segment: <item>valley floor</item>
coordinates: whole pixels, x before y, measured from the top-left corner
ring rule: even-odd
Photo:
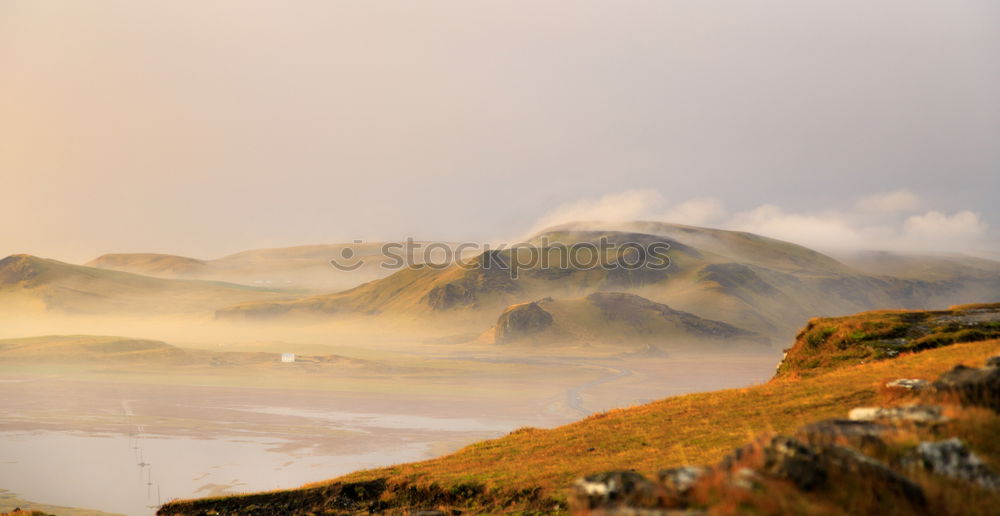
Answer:
[[[777,358],[772,352],[746,356],[684,356],[652,357],[590,353],[511,353],[494,349],[459,350],[431,346],[413,354],[385,353],[350,365],[276,364],[271,362],[209,367],[197,364],[180,368],[107,363],[86,365],[0,364],[0,457],[0,486],[24,498],[67,506],[88,507],[132,515],[153,513],[159,501],[291,487],[361,469],[415,461],[450,453],[472,442],[497,437],[521,427],[553,427],[600,410],[643,403],[659,396],[762,382],[772,374]],[[101,474],[94,474],[94,464],[101,464]]]

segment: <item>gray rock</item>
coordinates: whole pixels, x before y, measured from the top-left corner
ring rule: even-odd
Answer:
[[[947,417],[943,416],[941,406],[912,405],[911,406],[889,407],[860,407],[852,409],[848,415],[848,419],[856,421],[875,421],[879,420],[894,421],[901,421],[917,423],[935,423],[947,421]]]
[[[881,462],[850,448],[836,445],[821,447],[820,459],[831,470],[837,470],[840,475],[853,476],[865,479],[872,488],[895,494],[906,500],[914,507],[923,507],[926,503],[926,497],[920,485],[891,469]]]
[[[972,482],[989,489],[1000,490],[1000,476],[995,472],[977,456],[966,448],[962,441],[957,438],[953,438],[944,441],[934,442],[921,442],[911,454],[903,459],[903,463],[908,466],[922,468],[931,472],[952,478]]]
[[[801,489],[809,491],[826,483],[826,470],[820,462],[816,451],[807,445],[791,437],[778,435],[759,445],[750,445],[736,450],[724,459],[720,465],[723,469],[735,472],[745,468],[741,466],[747,458],[752,456],[759,451],[763,459],[763,463],[760,467],[759,472],[770,477],[791,481]]]
[[[1000,367],[993,367],[975,368],[959,365],[942,375],[934,384],[934,388],[940,393],[956,395],[963,404],[986,407],[1000,410]]]
[[[577,480],[573,485],[573,491],[571,497],[571,505],[576,509],[585,509],[624,507],[651,507],[656,505],[658,490],[657,486],[640,474],[630,471],[613,471],[591,475]]]
[[[905,378],[903,379],[899,379],[888,382],[884,385],[888,388],[899,388],[912,391],[918,391],[926,388],[930,385],[929,381],[922,379],[913,379]]]
[[[734,473],[733,481],[745,481],[745,477],[736,476],[750,458],[759,453],[763,459],[763,463],[755,472],[770,477],[790,481],[803,491],[828,488],[831,475],[862,478],[871,485],[905,500],[914,507],[921,507],[927,502],[922,487],[881,463],[855,450],[839,445],[810,446],[796,439],[784,436],[777,436],[761,444],[748,446],[737,450],[722,461],[719,466]]]
[[[868,421],[841,419],[830,419],[821,421],[803,426],[795,433],[812,446],[822,446],[836,444],[847,443],[854,447],[884,451],[887,445],[884,439],[886,435],[897,431],[894,426]]]
[[[808,435],[817,435],[828,436],[832,438],[845,437],[857,437],[866,436],[879,437],[894,430],[894,427],[867,420],[837,419],[830,419],[821,421],[803,426],[799,432]]]
[[[682,467],[661,470],[658,474],[659,481],[664,487],[673,492],[681,494],[687,493],[694,484],[710,470],[709,468],[697,466],[686,466]]]

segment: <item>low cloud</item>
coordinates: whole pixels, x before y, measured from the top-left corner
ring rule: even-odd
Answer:
[[[899,190],[857,199],[850,209],[809,212],[790,211],[773,204],[764,204],[745,211],[731,212],[721,200],[713,198],[700,198],[671,203],[656,190],[632,190],[595,199],[578,201],[561,206],[542,217],[533,231],[560,224],[578,221],[598,221],[610,223],[638,220],[656,220],[674,223],[746,231],[793,242],[823,251],[880,250],[938,254],[961,253],[996,257],[1000,252],[990,227],[979,213],[969,210],[950,213],[936,209],[921,210],[925,202],[909,190]]]
[[[549,227],[571,222],[583,221],[623,222],[650,218],[650,213],[664,213],[667,205],[666,199],[656,190],[642,189],[606,195],[596,199],[582,200],[564,204],[558,207],[541,217],[532,228],[531,234]]]
[[[856,204],[858,210],[865,212],[898,213],[917,210],[920,205],[920,201],[917,195],[907,190],[898,190],[893,192],[865,197],[861,198]]]

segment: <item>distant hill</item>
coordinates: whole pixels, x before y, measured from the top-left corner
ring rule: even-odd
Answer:
[[[881,251],[864,251],[837,255],[841,261],[858,270],[868,274],[934,281],[960,280],[971,278],[980,278],[987,281],[994,280],[1000,273],[1000,262],[981,258],[959,255],[913,255]]]
[[[189,362],[190,358],[185,352],[178,348],[160,341],[119,337],[83,335],[57,335],[26,338],[0,340],[0,359],[11,362],[30,362],[47,363],[51,362],[70,363],[93,362],[135,363],[176,365]]]
[[[881,307],[916,309],[943,306],[966,301],[991,301],[1000,296],[1000,273],[991,273],[988,267],[967,274],[959,267],[941,267],[926,279],[870,274],[803,246],[746,233],[651,222],[639,222],[616,225],[646,233],[583,228],[583,223],[545,230],[529,240],[536,248],[485,252],[463,266],[456,264],[446,268],[413,267],[346,291],[278,302],[247,303],[222,309],[216,314],[221,318],[254,319],[294,316],[325,316],[348,313],[405,315],[443,318],[460,325],[489,327],[506,307],[547,297],[571,298],[612,291],[631,293],[707,319],[716,320],[766,336],[791,337],[800,321],[815,315],[840,315]],[[512,262],[532,253],[551,254],[565,246],[592,244],[604,239],[611,243],[668,244],[671,265],[665,270],[645,266],[634,270],[593,268],[583,269],[533,266],[522,270],[515,279],[506,271],[486,266],[498,260]],[[611,263],[623,257],[610,256]]]
[[[288,295],[265,289],[218,282],[161,279],[129,273],[68,264],[54,260],[25,255],[12,255],[0,260],[0,307],[16,312],[39,312],[46,311],[81,314],[172,314],[211,313],[217,307],[248,300],[276,299]]]
[[[680,349],[708,351],[725,349],[732,350],[736,341],[747,343],[754,340],[755,334],[722,322],[705,319],[632,294],[612,292],[597,292],[581,298],[569,299],[544,298],[538,301],[510,306],[501,313],[492,331],[494,343],[505,345],[533,345],[586,344],[618,346],[624,348],[641,346],[653,351],[666,351]]]
[[[309,245],[293,247],[249,250],[216,259],[206,260],[163,254],[140,253],[106,254],[88,262],[87,266],[171,279],[192,279],[220,281],[260,287],[320,291],[342,290],[389,275],[394,271],[380,266],[395,259],[381,253],[383,242],[374,243]],[[432,244],[454,248],[454,244],[426,242],[413,242],[421,247],[414,255],[414,262],[423,262],[423,249]],[[334,258],[351,267],[358,263],[358,268],[348,271],[335,269],[330,263]],[[430,255],[434,261],[445,258],[442,252]],[[402,249],[392,248],[393,253],[402,256]]]
[[[281,353],[253,351],[226,351],[180,348],[162,341],[115,336],[87,335],[47,335],[27,338],[0,339],[0,362],[19,365],[58,364],[68,366],[78,366],[84,369],[127,366],[130,370],[139,372],[168,371],[174,375],[208,370],[218,372],[242,372],[249,374],[281,372],[296,374],[334,368],[344,369],[365,368],[384,370],[384,364],[332,354],[316,355],[297,354],[293,363],[281,363]]]
[[[653,221],[635,221],[615,223],[587,222],[575,222],[544,229],[529,241],[537,242],[546,237],[553,241],[571,241],[581,234],[598,232],[629,233],[658,236],[715,256],[717,262],[733,262],[763,267],[785,272],[838,273],[852,273],[851,269],[836,259],[800,245],[751,233],[692,226]]]
[[[85,264],[85,266],[151,276],[167,278],[195,278],[203,274],[209,266],[205,261],[175,255],[148,253],[135,253],[133,254],[109,254],[103,255]]]

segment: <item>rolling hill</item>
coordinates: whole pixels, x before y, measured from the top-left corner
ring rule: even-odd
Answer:
[[[253,286],[326,292],[345,289],[389,275],[392,271],[380,266],[396,260],[381,253],[384,242],[314,245],[248,250],[216,259],[205,260],[165,254],[141,253],[106,254],[88,262],[86,266],[170,279],[192,279],[228,282]],[[416,246],[421,246],[413,256],[414,263],[421,263],[424,257],[423,250],[432,244],[454,249],[454,244],[427,242],[412,242]],[[338,270],[329,264],[332,259],[339,259],[346,265],[358,267],[349,270]],[[435,261],[443,258],[443,251],[429,256]],[[402,257],[402,248],[394,247],[391,252]]]
[[[25,338],[0,340],[0,358],[6,362],[45,363],[89,363],[120,362],[144,364],[177,365],[189,362],[190,358],[185,352],[178,348],[160,341],[107,336],[77,335],[54,335]]]
[[[606,344],[624,348],[637,347],[653,351],[666,351],[682,349],[703,351],[722,350],[732,351],[737,343],[762,345],[761,340],[753,333],[722,322],[704,319],[690,313],[674,310],[663,304],[653,302],[636,295],[616,292],[597,292],[581,298],[567,299],[544,298],[537,301],[510,306],[502,312],[491,332],[494,343],[505,345],[595,345]]]
[[[553,429],[521,428],[502,438],[476,443],[453,454],[431,460],[364,471],[297,489],[168,503],[157,513],[164,516],[184,516],[198,514],[321,513],[332,510],[347,514],[405,514],[420,510],[502,514],[566,514],[576,478],[585,477],[597,487],[585,494],[599,496],[609,489],[635,490],[602,482],[600,478],[623,478],[636,485],[645,478],[661,478],[664,484],[676,473],[691,473],[696,480],[705,471],[733,476],[706,476],[704,489],[684,494],[688,509],[725,514],[991,514],[1000,500],[997,490],[917,470],[905,460],[926,443],[957,436],[988,467],[1000,470],[1000,452],[994,437],[1000,429],[1000,416],[993,410],[972,405],[948,406],[937,423],[912,424],[906,418],[914,402],[955,404],[955,398],[885,386],[892,379],[932,380],[947,372],[953,378],[967,372],[996,375],[996,358],[992,369],[952,368],[958,364],[980,366],[1000,350],[1000,339],[986,339],[953,343],[922,351],[916,350],[868,362],[838,361],[812,375],[797,375],[797,361],[786,362],[787,371],[765,384],[744,388],[671,397],[645,405],[596,414],[581,421]],[[882,424],[843,420],[853,408],[875,405],[887,406]],[[810,445],[771,448],[775,434],[800,436]],[[832,453],[834,471],[851,471],[846,477],[811,472],[830,457],[814,453]],[[959,314],[996,312],[1000,305],[955,307],[952,311]],[[906,325],[910,331],[938,313],[906,312],[914,315]],[[760,452],[775,461],[789,459],[789,470],[754,461]],[[669,507],[684,500],[655,497],[637,502]],[[877,457],[828,448],[831,440]],[[694,464],[710,464],[722,460],[714,469],[674,470]],[[905,491],[872,490],[872,486],[906,486]],[[738,448],[749,439],[764,444]],[[865,320],[869,314],[857,314],[853,320]],[[741,472],[734,464],[756,469]],[[662,514],[632,511],[621,514]],[[811,486],[829,481],[819,490]]]
[[[839,254],[838,259],[857,270],[873,275],[891,276],[909,279],[936,280],[954,280],[964,278],[977,278],[987,281],[995,280],[1000,271],[1000,262],[976,257],[960,255],[912,255],[883,251],[867,251]]]
[[[236,302],[251,300],[276,299],[289,294],[261,288],[255,288],[226,283],[189,280],[170,280],[70,264],[28,255],[13,255],[0,260],[0,306],[10,313],[27,313],[50,312],[102,315],[121,314],[210,314],[217,307]]]
[[[535,247],[489,251],[465,263],[442,268],[416,266],[346,291],[279,302],[247,303],[219,310],[218,318],[256,319],[353,313],[406,315],[441,318],[459,324],[488,328],[506,307],[547,297],[570,298],[611,291],[628,292],[707,319],[717,320],[770,337],[787,338],[794,334],[800,321],[816,315],[841,315],[880,307],[903,308],[927,308],[969,301],[992,301],[1000,295],[1000,273],[991,273],[988,267],[966,275],[960,267],[941,268],[938,275],[928,280],[869,274],[850,267],[830,257],[794,244],[746,233],[651,222],[638,222],[624,225],[645,233],[581,229],[583,224],[551,228],[529,239]],[[669,245],[670,266],[664,269],[648,266],[633,268],[583,268],[542,266],[541,256],[550,257],[549,264],[559,264],[564,249],[592,245],[603,240],[620,246],[629,243]],[[497,263],[531,263],[514,275],[493,265]],[[604,256],[611,265],[629,257]]]

